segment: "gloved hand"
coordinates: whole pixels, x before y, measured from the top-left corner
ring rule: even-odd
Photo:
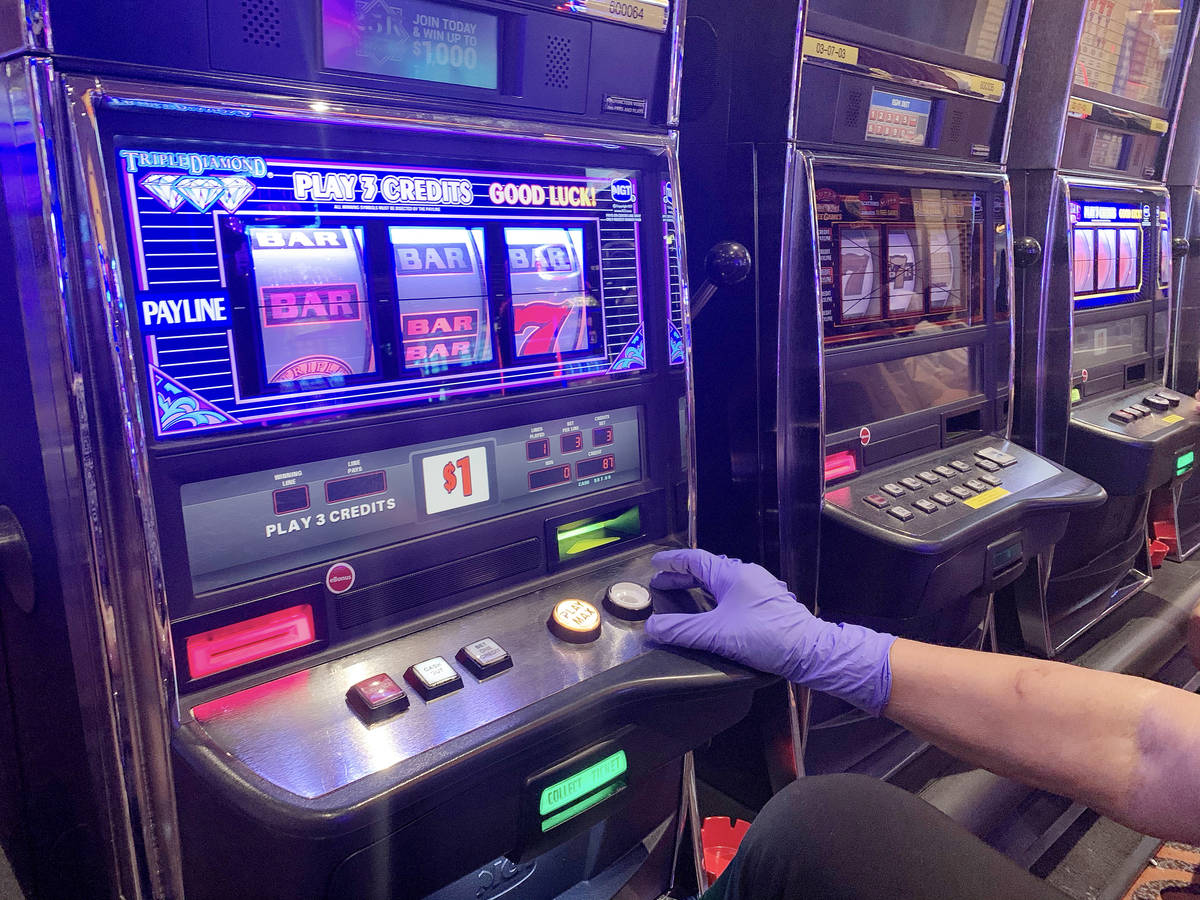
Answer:
[[[661,570],[651,579],[651,586],[665,590],[702,586],[714,596],[718,607],[708,612],[693,614],[654,614],[645,622],[646,635],[655,641],[711,652],[847,701],[876,716],[886,707],[891,692],[890,647],[896,638],[857,625],[828,623],[812,615],[777,578],[760,566],[698,550],[673,550],[657,553],[652,560]]]

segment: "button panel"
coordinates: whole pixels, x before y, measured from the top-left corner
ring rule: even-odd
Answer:
[[[880,490],[893,497],[898,497],[903,496],[906,492],[902,486],[893,482],[881,486]]]
[[[949,488],[947,492],[960,499],[967,499],[975,495],[976,492],[968,487],[960,485],[956,485]]]
[[[936,484],[941,480],[939,476],[929,471],[917,472],[917,478],[926,483],[927,484]]]
[[[902,522],[906,522],[914,518],[914,514],[904,507],[898,506],[893,506],[888,510],[888,514]]]
[[[932,499],[939,504],[943,506],[951,506],[957,502],[953,496],[945,492],[937,492],[932,495]]]
[[[917,491],[923,489],[926,485],[921,481],[914,477],[905,477],[900,479],[900,484],[912,491]]]
[[[986,484],[994,487],[1003,484],[1002,479],[996,476],[988,474],[980,475],[978,480]]]
[[[961,473],[971,472],[973,466],[969,463],[961,460],[956,459],[949,462],[949,466]]]
[[[943,478],[950,479],[957,476],[956,470],[946,465],[941,465],[933,468],[932,471]]]
[[[927,514],[935,513],[941,508],[929,499],[921,499],[913,502],[912,506],[917,509]]]

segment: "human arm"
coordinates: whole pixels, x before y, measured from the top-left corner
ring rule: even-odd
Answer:
[[[881,713],[960,758],[1040,788],[1074,798],[1135,829],[1175,839],[1200,843],[1200,697],[1143,679],[1050,662],[922,644],[816,619],[764,569],[698,551],[676,551],[655,558],[667,571],[655,577],[658,586],[682,586],[692,579],[710,588],[719,603],[714,611],[695,615],[655,615],[647,623],[647,634],[658,640],[713,651],[803,685],[828,692],[877,714]]]

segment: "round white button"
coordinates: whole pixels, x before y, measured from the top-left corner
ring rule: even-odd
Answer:
[[[647,618],[652,611],[651,595],[647,588],[639,584],[631,582],[617,582],[608,587],[605,599],[605,607],[614,615],[625,620],[635,620]]]

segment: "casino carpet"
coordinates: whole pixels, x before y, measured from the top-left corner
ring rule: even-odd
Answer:
[[[1200,897],[1200,848],[1172,842],[1162,844],[1143,872],[1138,877],[1123,896],[1123,900],[1181,900],[1190,897]]]

